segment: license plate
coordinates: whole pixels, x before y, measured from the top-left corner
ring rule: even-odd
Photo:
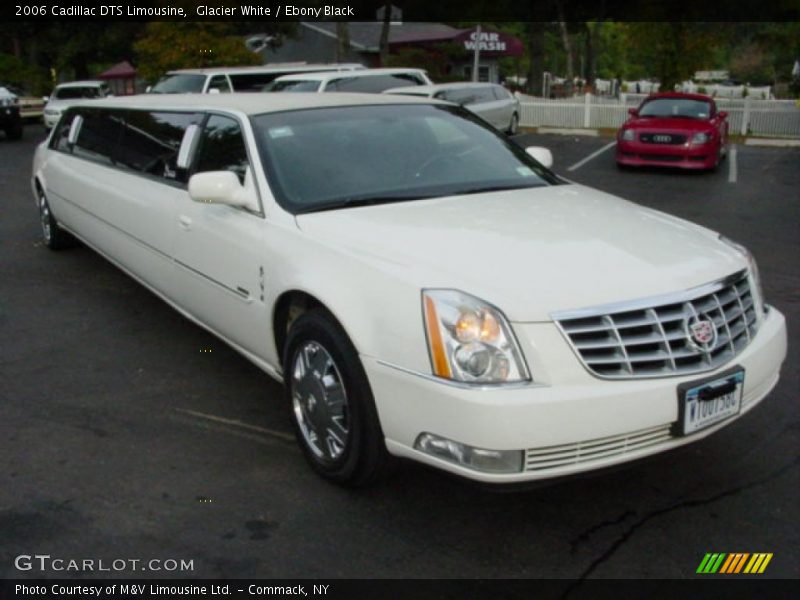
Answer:
[[[708,427],[735,415],[740,412],[743,392],[744,370],[739,367],[725,374],[702,382],[692,382],[680,385],[678,389],[679,397],[679,430],[682,435],[688,435]]]

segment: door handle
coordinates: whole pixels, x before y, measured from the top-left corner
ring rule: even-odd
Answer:
[[[190,217],[181,215],[179,218],[179,225],[182,229],[187,231],[191,230],[192,221]]]

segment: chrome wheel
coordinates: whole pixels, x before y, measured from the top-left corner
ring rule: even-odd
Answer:
[[[289,383],[294,415],[306,445],[317,458],[326,462],[335,461],[341,457],[347,447],[350,436],[350,428],[347,396],[339,370],[328,351],[320,344],[314,341],[307,341],[298,348],[293,359],[290,379]]]
[[[40,218],[43,236],[45,243],[49,245],[51,243],[52,235],[52,221],[48,203],[44,195],[40,193],[39,201]]]

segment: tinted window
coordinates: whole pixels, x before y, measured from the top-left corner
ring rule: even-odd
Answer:
[[[400,74],[388,75],[385,74],[356,77],[344,77],[340,79],[331,80],[323,91],[330,92],[334,91],[345,92],[380,93],[390,88],[414,85],[422,85],[425,83],[422,78],[415,74]]]
[[[657,98],[643,103],[639,111],[639,116],[691,118],[702,119],[709,119],[711,112],[710,102],[685,98]]]
[[[119,145],[123,128],[123,120],[121,111],[82,110],[78,113],[84,118],[73,150],[73,155],[109,164],[114,163],[113,156]]]
[[[72,149],[71,145],[68,142],[68,137],[72,122],[72,121],[76,113],[74,110],[68,112],[63,115],[59,122],[51,140],[50,148],[65,152],[71,153]]]
[[[195,167],[195,172],[230,170],[239,176],[240,181],[244,182],[244,175],[249,164],[243,137],[239,123],[234,118],[212,115],[209,119],[202,133],[198,155]]]
[[[558,182],[557,178],[531,158],[527,153],[483,121],[460,107],[423,104],[393,105],[326,108],[259,115],[252,118],[262,159],[280,202],[293,212],[304,212],[342,206],[347,203],[391,202],[500,189],[530,188]]]
[[[197,74],[172,74],[162,77],[152,88],[149,93],[201,93],[205,82],[206,76]]]
[[[208,91],[217,90],[221,93],[227,93],[231,92],[231,88],[225,75],[216,75],[211,78],[208,88]]]
[[[97,98],[102,96],[103,94],[100,88],[96,87],[67,87],[54,90],[53,97],[56,99],[66,99]]]
[[[233,86],[234,91],[239,92],[258,92],[262,91],[264,87],[272,82],[277,77],[288,74],[286,72],[278,72],[274,73],[258,73],[238,74],[228,75]]]
[[[139,111],[126,111],[124,115],[124,129],[123,136],[115,156],[116,161],[130,169],[174,181],[186,182],[186,171],[177,168],[177,156],[186,129],[191,123],[199,124],[202,120],[202,115],[198,113],[194,114]]]
[[[264,91],[275,92],[314,92],[318,91],[321,82],[316,80],[304,80],[300,81],[275,81],[264,88]]]

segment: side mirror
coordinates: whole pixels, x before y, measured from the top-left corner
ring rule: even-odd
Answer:
[[[252,177],[248,171],[245,180],[245,185],[241,184],[237,175],[230,171],[212,171],[194,174],[189,180],[188,193],[192,200],[203,203],[221,204],[245,208],[255,211],[259,210]]]
[[[718,114],[719,118],[721,119],[725,119],[728,117],[728,113],[725,111],[720,111]]]
[[[221,93],[219,88],[209,88],[207,92],[209,94],[219,94]]]
[[[48,96],[43,96],[42,99],[45,103],[49,102],[50,97]]]
[[[150,93],[152,89],[153,86],[149,85],[145,88],[145,93]]]
[[[548,148],[531,146],[533,147],[527,147],[525,150],[529,155],[546,168],[551,168],[553,164],[553,157],[551,152]]]
[[[636,108],[630,108],[628,111],[628,113],[632,116],[637,116],[638,114],[638,109]]]

